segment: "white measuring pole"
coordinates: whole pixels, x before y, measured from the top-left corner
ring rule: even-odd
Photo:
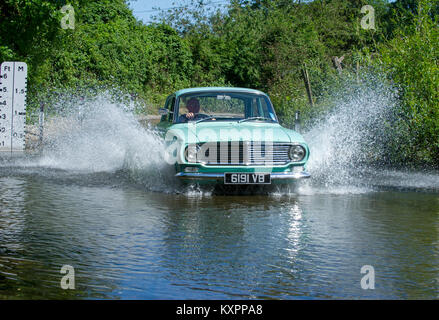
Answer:
[[[0,151],[10,151],[8,152],[24,151],[25,145],[26,104],[27,82],[27,64],[23,62],[3,62],[0,67]]]

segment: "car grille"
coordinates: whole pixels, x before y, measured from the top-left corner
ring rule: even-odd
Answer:
[[[289,153],[290,143],[253,142],[239,141],[229,142],[224,142],[206,143],[201,145],[201,149],[197,153],[197,161],[205,164],[206,165],[238,165],[242,166],[267,165],[281,166],[290,162]]]

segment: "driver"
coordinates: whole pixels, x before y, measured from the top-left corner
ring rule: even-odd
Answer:
[[[190,120],[194,120],[197,117],[200,110],[200,104],[198,99],[196,98],[193,98],[189,99],[186,105],[188,112],[189,113],[180,115],[179,120],[179,122],[186,122]]]

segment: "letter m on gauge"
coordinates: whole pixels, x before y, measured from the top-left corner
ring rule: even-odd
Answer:
[[[27,65],[23,62],[3,62],[0,67],[0,151],[7,151],[11,152],[24,151],[25,145],[26,102],[27,84]]]

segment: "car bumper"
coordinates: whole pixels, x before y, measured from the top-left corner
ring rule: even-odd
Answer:
[[[198,173],[182,172],[176,173],[176,177],[185,180],[211,181],[224,181],[224,173]],[[280,173],[276,172],[270,173],[271,181],[283,181],[303,179],[309,178],[312,176],[308,172],[304,171],[299,172],[284,172]]]

